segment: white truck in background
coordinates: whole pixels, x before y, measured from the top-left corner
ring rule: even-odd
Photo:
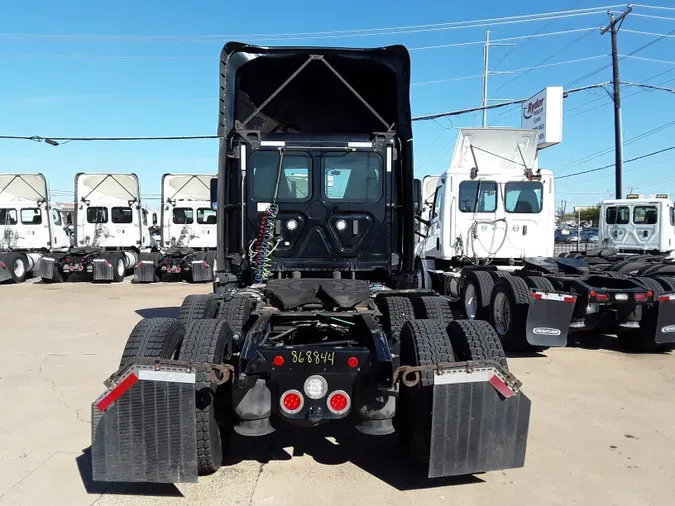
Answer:
[[[614,199],[606,200],[601,203],[600,215],[599,240],[603,247],[614,249],[620,253],[631,254],[667,254],[671,256],[675,253],[675,204],[667,194],[644,195],[630,194],[624,199]]]
[[[139,180],[135,174],[103,173],[78,173],[75,177],[74,246],[66,251],[52,253],[41,258],[39,273],[44,282],[63,282],[72,274],[89,275],[93,281],[121,282],[130,270],[137,265],[141,253],[151,251],[151,241],[148,224],[148,209],[141,205]]]
[[[216,174],[164,174],[162,178],[161,191],[161,220],[160,243],[152,252],[142,253],[135,270],[135,282],[140,283],[175,280],[186,280],[190,282],[209,282],[214,279],[217,239],[216,211],[211,208],[210,184]]]
[[[34,273],[37,263],[42,256],[49,252],[68,249],[70,241],[62,215],[62,209],[50,203],[47,180],[43,174],[17,174],[0,174],[0,282],[8,282],[21,283]]]

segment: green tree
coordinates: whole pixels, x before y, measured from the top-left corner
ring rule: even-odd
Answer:
[[[583,209],[579,214],[581,221],[590,221],[595,225],[599,223],[599,219],[600,207],[592,207],[594,208]]]

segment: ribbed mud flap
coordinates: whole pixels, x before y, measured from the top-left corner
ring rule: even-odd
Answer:
[[[39,262],[39,277],[43,279],[48,279],[50,280],[54,278],[54,270],[56,267],[55,263],[55,259],[49,257],[43,256]]]
[[[113,482],[143,482],[166,483],[197,482],[197,458],[194,381],[194,374],[136,369],[125,376],[92,404],[92,469],[94,481]]]
[[[94,259],[92,263],[93,263],[93,281],[113,281],[113,266],[107,260],[103,259]]]
[[[201,261],[194,261],[191,263],[192,275],[192,280],[195,282],[204,282],[213,280],[213,276],[211,266],[205,262]]]
[[[153,261],[144,260],[139,262],[134,271],[135,275],[135,281],[141,283],[150,283],[155,281],[155,272],[156,268]]]
[[[658,303],[658,315],[655,339],[656,344],[662,344],[675,343],[675,294],[666,294],[661,296]]]
[[[448,476],[465,475],[482,472],[524,467],[530,414],[530,400],[522,393],[517,393],[509,398],[503,397],[489,381],[461,382],[442,384],[436,381],[434,386],[429,469],[429,478]]]

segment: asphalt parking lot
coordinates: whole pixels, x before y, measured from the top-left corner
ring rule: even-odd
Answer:
[[[1,285],[0,295],[0,505],[220,504],[261,505],[372,504],[405,505],[445,504],[554,505],[675,505],[675,356],[671,353],[656,355],[633,355],[618,351],[612,338],[598,338],[590,345],[553,350],[534,356],[511,358],[510,368],[524,383],[523,391],[532,399],[532,416],[526,468],[459,479],[424,480],[411,475],[400,455],[395,435],[376,439],[360,436],[345,426],[306,430],[283,428],[260,440],[236,438],[224,469],[191,485],[143,486],[92,483],[87,450],[90,443],[90,404],[103,390],[102,381],[116,369],[122,349],[132,327],[141,317],[170,315],[187,294],[210,291],[210,285],[133,285],[128,281],[115,285],[92,285],[88,283]]]

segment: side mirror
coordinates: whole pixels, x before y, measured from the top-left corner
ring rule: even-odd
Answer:
[[[422,210],[422,182],[418,179],[414,179],[413,186],[413,207],[415,214],[421,214]]]
[[[217,207],[218,185],[218,179],[213,177],[210,181],[210,194],[211,208],[212,210],[217,211]]]
[[[157,213],[153,213],[152,216],[152,221],[153,225],[157,225],[158,221]]]

